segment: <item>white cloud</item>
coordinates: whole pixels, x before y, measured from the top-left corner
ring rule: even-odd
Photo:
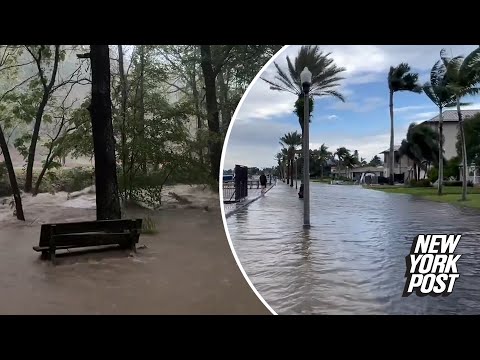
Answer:
[[[360,113],[368,112],[383,106],[387,104],[387,100],[377,97],[370,97],[358,102],[337,102],[327,107],[328,109],[337,110],[343,110],[343,111],[347,110]]]
[[[395,113],[401,113],[414,111],[421,110],[429,108],[431,108],[435,105],[415,105],[417,106],[413,106],[395,107],[394,109]]]
[[[259,79],[248,94],[245,99],[240,110],[239,111],[237,117],[248,121],[252,119],[262,119],[289,114],[293,112],[294,103],[296,99],[294,95],[289,93],[274,91],[270,90],[268,84],[262,80]]]
[[[479,45],[319,45],[324,52],[331,52],[331,56],[337,65],[346,68],[340,90],[348,98],[354,93],[350,86],[368,83],[386,81],[387,73],[390,66],[403,62],[409,63],[415,71],[419,71],[421,82],[427,81],[429,72],[434,63],[438,60],[441,48],[445,48],[454,55],[467,54]],[[239,112],[239,118],[266,118],[288,114],[293,109],[294,95],[271,91],[268,85],[262,80],[258,78]],[[290,56],[292,62],[301,46],[293,45],[285,49],[275,60],[282,68],[286,68],[286,55]],[[337,109],[347,110],[363,109],[357,104],[352,104],[349,100],[346,104],[340,103],[336,105]],[[273,77],[276,71],[273,63],[264,72],[262,76],[269,78]],[[364,108],[363,112],[370,111],[373,104]]]
[[[348,98],[357,94],[355,101],[348,99],[346,103],[338,101],[328,108],[331,110],[317,119],[323,121],[338,121],[343,116],[335,111],[348,110],[359,113],[365,113],[388,104],[388,97],[361,97],[361,84],[373,82],[384,82],[386,87],[386,80],[389,67],[404,62],[409,63],[414,71],[419,72],[421,82],[427,81],[430,69],[439,57],[440,50],[444,47],[454,55],[467,54],[479,45],[361,45],[320,45],[322,51],[329,52],[337,65],[346,68],[340,91]],[[274,156],[279,149],[278,138],[287,132],[298,130],[297,122],[281,123],[269,120],[276,117],[293,113],[294,95],[270,90],[269,85],[259,78],[251,89],[238,113],[237,120],[233,121],[232,135],[229,142],[225,159],[225,168],[230,168],[236,163],[261,167],[270,166],[275,163]],[[333,149],[342,146],[359,151],[361,157],[369,159],[389,146],[389,133],[374,134],[367,136],[339,135],[311,139],[312,146],[318,146],[324,142]],[[433,105],[415,105],[395,107],[397,126],[395,130],[396,144],[400,143],[406,133],[409,122],[418,122],[430,119],[439,112]],[[300,47],[295,45],[288,48],[276,58],[276,63],[285,68],[287,54],[293,60]],[[274,76],[276,70],[272,64],[262,75],[268,78]],[[480,108],[480,104],[476,103],[462,109]]]

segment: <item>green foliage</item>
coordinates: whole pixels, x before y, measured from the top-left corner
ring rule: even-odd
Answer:
[[[408,63],[402,63],[395,67],[391,66],[388,75],[388,85],[391,92],[405,91],[409,91],[418,93],[422,93],[422,88],[418,83],[418,73],[413,73]]]
[[[299,97],[296,101],[294,107],[294,114],[296,114],[298,118],[302,131],[303,131],[304,121],[304,108],[305,104],[304,97]],[[313,97],[309,96],[309,121],[311,124],[311,119],[314,108],[314,102]]]
[[[65,170],[61,170],[57,172],[53,173],[47,177],[54,181],[53,185],[56,191],[60,191],[71,192],[78,191],[83,189],[94,184],[94,169],[89,167],[79,167],[71,169]]]
[[[461,186],[463,185],[463,181],[460,181],[457,180],[453,181],[446,181],[442,184],[445,186],[454,186],[456,187]],[[467,186],[469,187],[473,187],[473,182],[471,181],[467,181]]]
[[[459,157],[454,157],[445,163],[444,170],[444,176],[445,178],[449,178],[454,177],[452,178],[458,179],[460,175],[460,171],[459,167],[460,163],[461,162]]]
[[[435,183],[438,179],[438,169],[437,167],[433,167],[428,170],[427,175],[428,179],[433,183]]]
[[[29,147],[32,136],[31,134],[27,133],[26,133],[15,139],[14,144],[15,147],[22,156],[23,156],[25,160],[28,156]]]
[[[473,116],[464,120],[464,130],[466,146],[468,163],[471,164],[473,163],[478,166],[480,165],[480,113]],[[458,156],[461,157],[462,151],[460,131],[457,136],[456,148]]]
[[[412,123],[409,127],[407,132],[406,139],[402,140],[402,142],[398,152],[400,156],[405,155],[415,163],[417,167],[424,168],[426,163],[432,163],[438,165],[439,141],[438,133],[429,126],[424,124],[419,125]]]
[[[408,184],[411,187],[430,187],[432,186],[431,181],[430,179],[418,179],[420,180],[411,179]]]
[[[383,161],[381,160],[379,156],[375,155],[374,156],[367,165],[369,166],[373,166],[375,167],[383,165]]]
[[[92,136],[90,115],[88,109],[90,102],[90,98],[86,98],[79,108],[74,109],[70,115],[70,127],[75,129],[74,130],[64,134],[58,143],[61,144],[61,148],[56,151],[64,154],[68,154],[73,157],[76,158],[84,156],[89,157],[93,157],[93,140]]]

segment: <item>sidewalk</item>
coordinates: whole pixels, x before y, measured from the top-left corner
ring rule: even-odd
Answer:
[[[223,204],[224,209],[225,213],[225,217],[227,218],[235,213],[241,209],[247,206],[251,203],[257,200],[263,196],[262,189],[258,189],[254,188],[255,189],[248,189],[248,196],[239,202],[235,203]],[[267,185],[265,193],[272,189],[276,185],[272,183],[272,185]]]

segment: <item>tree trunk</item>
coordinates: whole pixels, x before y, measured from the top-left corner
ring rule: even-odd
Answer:
[[[219,179],[222,144],[220,140],[219,113],[217,104],[216,83],[216,76],[213,68],[210,45],[200,45],[201,53],[201,65],[204,78],[205,86],[206,103],[208,126],[210,133],[208,137],[208,144],[211,167],[211,178],[218,181]]]
[[[95,161],[96,200],[97,220],[116,219],[120,219],[121,217],[116,168],[115,145],[112,122],[110,86],[110,67],[109,50],[108,45],[90,45],[91,52],[90,52],[92,75],[92,89],[90,110],[91,116]]]
[[[123,52],[122,45],[118,45],[119,61],[120,82],[121,92],[121,105],[122,123],[121,128],[122,154],[122,173],[124,196],[124,202],[127,198],[127,172],[126,174],[127,160],[126,137],[126,122],[127,100],[127,85],[125,75],[123,57]]]
[[[390,90],[389,99],[390,121],[391,125],[390,138],[390,151],[389,156],[390,154],[389,169],[389,183],[390,185],[394,185],[394,162],[395,158],[394,149],[394,122],[393,101],[393,94],[394,94],[392,90]]]
[[[6,140],[1,126],[0,127],[0,147],[3,153],[4,158],[6,167],[8,172],[10,183],[15,203],[16,211],[16,216],[18,220],[25,221],[22,204],[20,192],[15,174],[13,165]]]
[[[291,181],[290,186],[293,187],[293,182],[294,166],[294,161],[293,156],[291,160],[290,160],[291,176]]]
[[[442,195],[443,191],[443,145],[444,147],[443,140],[443,109],[440,105],[439,110],[439,153],[438,160],[439,158],[438,175],[438,195]]]
[[[286,175],[286,184],[289,185],[290,169],[290,161],[291,160],[287,159],[287,164],[286,168],[287,166]]]
[[[25,192],[31,192],[33,181],[33,169],[35,157],[36,147],[39,135],[40,128],[45,108],[51,95],[50,93],[55,82],[58,68],[60,49],[60,45],[55,45],[55,55],[51,78],[48,85],[43,77],[43,73],[40,69],[40,63],[36,63],[39,68],[39,75],[43,84],[43,92],[42,99],[37,110],[35,118],[35,122],[28,154],[28,155],[25,184]]]
[[[231,119],[231,115],[230,110],[228,104],[228,88],[226,85],[222,70],[218,74],[219,92],[221,115],[222,125],[222,129],[226,132],[230,123]]]
[[[463,120],[461,111],[460,106],[460,98],[458,95],[456,99],[457,105],[457,111],[459,122],[459,127],[461,139],[462,157],[462,198],[462,202],[467,200],[467,159],[466,144],[464,131]]]
[[[325,165],[321,164],[320,171],[321,175],[321,179],[323,179],[324,166]]]
[[[47,158],[41,172],[38,177],[32,192],[32,195],[35,196],[38,194],[40,185],[47,170],[51,162],[51,160]]]
[[[197,119],[197,138],[200,142],[201,138],[200,137],[201,132],[199,130],[203,128],[202,123],[202,116],[200,106],[200,98],[197,86],[195,67],[197,65],[194,65],[194,70],[191,77],[191,81],[192,93],[195,111],[196,119]],[[203,148],[204,147],[200,146],[198,153],[200,163],[202,166],[204,161],[203,156]]]
[[[144,78],[145,58],[144,45],[140,45],[139,54],[140,52],[140,70],[139,93],[139,135],[140,133],[139,140],[143,147],[145,136],[145,122],[144,93]],[[147,154],[145,149],[141,151],[140,161],[141,171],[145,174],[147,171]]]

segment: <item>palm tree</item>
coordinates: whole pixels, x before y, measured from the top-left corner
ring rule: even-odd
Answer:
[[[444,151],[443,146],[444,142],[443,129],[443,109],[447,107],[451,107],[456,105],[456,101],[455,94],[447,88],[446,72],[448,63],[445,57],[445,48],[440,53],[441,60],[438,60],[431,69],[430,78],[430,82],[424,83],[423,90],[429,98],[439,109],[439,121],[438,125],[439,145],[439,151],[438,158],[442,160]],[[440,161],[438,167],[438,195],[442,195],[443,187],[443,161]]]
[[[410,67],[407,63],[402,63],[395,67],[391,66],[388,75],[389,97],[390,119],[391,130],[390,139],[390,161],[389,161],[390,185],[393,185],[394,181],[394,163],[395,159],[394,148],[394,123],[393,100],[394,92],[407,91],[421,93],[422,89],[418,84],[418,73],[412,73]]]
[[[340,86],[339,81],[345,79],[338,75],[346,70],[344,67],[338,67],[334,64],[334,60],[330,57],[331,53],[323,53],[320,49],[318,45],[310,45],[301,47],[293,63],[288,56],[286,56],[288,71],[283,70],[275,61],[274,64],[277,70],[273,79],[260,78],[270,85],[270,89],[278,91],[288,92],[297,96],[295,104],[294,112],[298,117],[303,137],[304,125],[303,104],[304,106],[303,92],[300,75],[306,66],[312,74],[312,81],[309,94],[310,107],[309,108],[309,118],[311,118],[314,104],[313,97],[319,97],[332,96],[344,102],[345,100],[344,96],[336,90]]]
[[[347,171],[347,177],[349,177],[349,171],[357,165],[358,165],[359,161],[355,155],[350,153],[346,153],[348,154],[345,154],[342,161]]]
[[[467,95],[477,95],[480,89],[476,86],[480,80],[480,48],[478,48],[466,56],[459,56],[449,59],[444,50],[441,54],[442,59],[446,67],[446,73],[445,77],[447,83],[446,87],[454,94],[455,98],[459,123],[462,153],[462,201],[466,201],[467,189],[467,155],[462,113],[461,112],[461,98]]]
[[[383,163],[379,156],[378,155],[374,155],[374,156],[367,165],[376,167],[379,166],[383,165]]]
[[[333,155],[334,157],[337,156],[338,160],[338,174],[340,174],[341,165],[342,167],[344,162],[344,161],[349,155],[350,157],[350,151],[344,147],[339,147],[341,148],[337,148],[337,149]]]
[[[283,154],[280,152],[276,154],[275,158],[277,161],[277,162],[279,169],[280,174],[280,178],[283,179],[283,174],[284,158]]]
[[[261,79],[268,83],[272,90],[289,92],[297,96],[297,102],[302,102],[300,107],[300,103],[295,105],[296,112],[299,117],[299,122],[303,132],[303,91],[300,78],[300,74],[306,66],[312,72],[312,82],[309,93],[311,97],[317,96],[319,97],[328,96],[332,96],[344,102],[345,100],[343,95],[335,90],[341,84],[337,83],[344,78],[338,75],[347,69],[335,66],[333,59],[330,58],[331,53],[323,53],[318,46],[305,45],[301,47],[293,63],[288,56],[286,57],[288,69],[288,72],[283,70],[276,62],[274,62],[277,72],[272,80],[261,77]],[[313,107],[313,98],[311,104],[310,113]]]
[[[286,177],[286,181],[288,185],[289,183],[289,165],[288,156],[288,152],[287,148],[282,148],[281,151],[282,157],[282,161],[284,168],[285,171],[284,172],[285,175],[284,180]]]
[[[319,162],[320,162],[321,177],[323,180],[323,172],[326,161],[331,158],[332,154],[329,150],[328,152],[328,147],[324,144],[322,144],[320,148],[318,150],[318,154],[317,154]]]
[[[293,164],[295,153],[298,148],[302,142],[302,138],[300,134],[296,131],[290,134],[290,132],[284,135],[280,140],[281,145],[287,148],[288,161],[290,172],[290,180],[291,178],[290,184],[293,188],[293,175],[292,177],[293,169]]]
[[[420,172],[422,168],[425,172],[428,170],[428,166],[433,163],[438,163],[439,147],[439,137],[438,133],[428,126],[423,124],[417,125],[413,122],[409,127],[406,135],[406,139],[403,139],[397,155],[401,156],[406,155],[409,159],[413,161],[414,167],[414,174],[415,180],[419,180]]]

